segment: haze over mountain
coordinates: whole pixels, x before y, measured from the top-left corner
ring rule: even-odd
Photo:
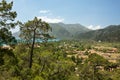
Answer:
[[[49,33],[52,35],[56,38],[65,39],[74,39],[76,35],[77,34],[90,31],[90,29],[89,29],[84,26],[80,24],[71,24],[57,23],[49,23],[52,28],[52,32]],[[13,37],[14,36],[17,38],[19,38],[20,31],[13,33]]]
[[[120,41],[120,25],[109,25],[111,26],[107,26],[107,27],[103,29],[95,30],[83,33],[77,35],[77,38],[80,39],[85,39],[90,40],[88,39],[99,41],[111,41],[109,42],[116,41]]]
[[[56,38],[65,39],[74,39],[76,35],[76,34],[90,31],[90,29],[86,28],[86,27],[80,24],[71,24],[57,23],[50,23],[50,25],[52,28],[52,33],[50,33],[56,37]]]
[[[88,40],[103,41],[120,41],[120,35],[119,37],[120,33],[120,25],[112,25],[108,26],[103,29],[93,30],[91,30],[80,24],[72,24],[56,23],[49,23],[49,24],[52,28],[52,32],[49,33],[56,38],[63,39],[84,39]],[[13,33],[13,36],[16,36],[14,37],[19,38],[20,31],[19,31],[15,33]]]

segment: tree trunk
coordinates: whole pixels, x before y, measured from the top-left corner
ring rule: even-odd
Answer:
[[[35,31],[34,29],[33,38],[31,49],[29,62],[29,68],[33,67],[32,66],[33,59],[32,61],[34,47],[35,41]]]

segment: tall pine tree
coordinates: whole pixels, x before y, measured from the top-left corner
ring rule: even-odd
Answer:
[[[34,19],[25,23],[24,24],[20,23],[20,30],[21,32],[20,37],[27,42],[29,42],[30,45],[31,43],[30,50],[31,50],[30,53],[29,64],[29,68],[33,67],[32,66],[33,59],[32,61],[34,47],[36,39],[41,39],[45,41],[49,38],[51,38],[51,37],[48,32],[52,29],[51,28],[48,23],[44,22],[40,19],[39,20],[36,16]]]

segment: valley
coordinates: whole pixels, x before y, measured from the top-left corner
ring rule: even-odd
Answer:
[[[111,1],[103,0],[50,0],[34,0],[1,0],[0,3],[0,80],[120,80],[120,22],[120,15],[119,17],[120,12],[119,8],[120,6],[119,1],[109,0]],[[15,5],[12,4],[15,2]],[[88,25],[90,26],[83,26]]]

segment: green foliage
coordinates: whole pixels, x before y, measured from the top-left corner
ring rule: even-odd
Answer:
[[[48,23],[44,22],[40,19],[39,20],[36,16],[34,19],[34,20],[29,21],[23,24],[20,22],[19,22],[21,34],[20,35],[21,39],[26,40],[24,41],[28,44],[32,44],[30,46],[30,53],[29,64],[29,68],[33,67],[32,66],[33,60],[32,60],[34,48],[35,43],[36,39],[40,39],[39,40],[41,39],[45,41],[46,43],[48,39],[51,38],[51,37],[48,32],[50,29],[51,31],[51,28]]]
[[[15,17],[16,19],[17,13],[14,11],[12,11],[13,2],[7,3],[6,0],[2,0],[0,3],[0,19],[1,19],[0,23],[0,27],[10,28],[15,26],[15,23],[10,22],[13,21],[14,21]]]
[[[84,55],[89,55],[89,52],[87,51],[85,51]]]
[[[8,44],[12,43],[11,44],[16,43],[16,41],[14,37],[13,37],[11,32],[8,30],[14,27],[16,26],[14,25],[18,25],[12,21],[16,20],[15,19],[17,15],[15,11],[12,11],[13,2],[7,3],[6,0],[2,0],[0,3],[0,45],[4,43],[5,44],[6,44],[10,43]]]
[[[91,45],[87,43],[87,44],[79,42],[80,41],[74,42],[76,41],[60,41],[58,42],[41,43],[37,43],[38,46],[40,46],[40,47],[34,46],[33,64],[31,68],[32,69],[28,68],[29,64],[28,62],[29,60],[29,54],[30,50],[28,45],[26,44],[20,44],[16,45],[14,50],[2,49],[1,48],[0,52],[3,52],[0,55],[0,79],[20,80],[75,80],[98,80],[117,80],[117,77],[119,80],[119,69],[115,68],[119,66],[119,62],[117,63],[111,63],[107,60],[101,56],[96,54],[92,54],[88,52],[90,54],[88,54],[88,58],[84,59],[85,58],[79,58],[79,56],[74,56],[77,54],[71,54],[70,53],[71,57],[68,57],[66,56],[70,54],[65,51],[68,50],[72,48],[73,50],[78,48],[78,47],[82,45],[86,50],[88,44],[88,46]],[[69,42],[69,46],[64,46],[67,44],[68,44]],[[78,45],[76,48],[75,45],[78,44]],[[84,53],[82,54],[86,56],[87,56]],[[66,49],[64,48],[67,47]],[[62,44],[66,44],[64,45]],[[89,50],[88,48],[87,50]],[[72,47],[69,47],[70,46]],[[101,70],[102,69],[104,70]]]
[[[0,47],[0,80],[4,80],[5,78],[5,80],[15,76],[18,76],[19,74],[19,70],[17,65],[18,61],[17,57],[15,56],[12,50],[6,49],[1,49]]]
[[[27,41],[31,41],[31,38],[32,40],[35,34],[35,38],[39,39],[43,39],[50,38],[49,34],[48,36],[48,31],[52,30],[51,29],[51,28],[48,23],[44,22],[40,19],[39,20],[36,16],[34,19],[23,24],[22,23],[18,23],[20,24],[20,32],[21,30],[20,36],[21,38]]]
[[[4,44],[2,43],[7,44],[11,44],[9,45],[13,44],[16,44],[17,42],[15,38],[14,36],[13,38],[11,31],[10,32],[7,28],[3,28],[1,29],[0,30],[0,44]]]
[[[41,76],[37,76],[32,80],[44,80]]]
[[[89,58],[90,64],[97,66],[103,66],[107,64],[108,64],[108,60],[104,59],[103,57],[98,55],[99,54],[92,54],[88,56],[90,57]]]
[[[73,62],[72,64],[71,59],[69,62],[69,57],[68,59],[65,55],[64,57],[65,52],[61,51],[58,51],[58,49],[52,48],[56,46],[51,47],[50,45],[46,47],[44,47],[42,48],[42,52],[40,49],[40,53],[38,52],[33,56],[36,56],[38,60],[35,60],[35,62],[39,63],[39,65],[37,65],[33,64],[33,67],[38,67],[40,68],[37,69],[41,68],[40,71],[42,73],[38,73],[41,74],[42,77],[46,79],[51,80],[56,79],[54,80],[58,79],[59,80],[66,79],[67,75],[70,75],[71,70],[70,72],[69,69],[72,69],[70,70],[74,69],[73,66],[74,68]],[[39,66],[40,65],[42,66],[39,67]],[[39,56],[37,55],[39,54]]]

